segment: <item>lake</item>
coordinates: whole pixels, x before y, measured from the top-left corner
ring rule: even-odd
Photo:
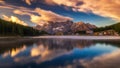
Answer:
[[[63,38],[65,39],[59,38],[61,39],[55,38],[35,38],[33,39],[27,38],[25,39],[0,39],[0,68],[120,68],[120,40],[92,40],[82,39],[84,40],[79,39],[75,39]]]

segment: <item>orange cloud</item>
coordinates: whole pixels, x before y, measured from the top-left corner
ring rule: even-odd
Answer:
[[[29,11],[31,10],[25,10],[23,11],[16,9],[12,12],[19,15],[32,15]]]
[[[12,11],[16,14],[21,15],[26,15],[30,16],[31,19],[30,20],[31,22],[41,25],[45,23],[48,23],[48,21],[59,22],[64,22],[68,20],[74,20],[72,18],[60,15],[55,13],[51,11],[44,10],[40,8],[37,8],[33,11],[29,10],[25,11],[20,10],[16,10]],[[35,13],[39,15],[35,15],[32,13]]]
[[[120,8],[119,10],[120,6],[120,0],[50,0],[59,5],[66,5],[64,6],[73,7],[71,8],[75,11],[78,11],[88,13],[92,13],[105,17],[109,17],[113,19],[120,20]]]
[[[26,23],[15,16],[7,17],[9,16],[3,15],[2,15],[4,20],[11,21],[22,25],[27,26],[27,24]]]
[[[36,8],[35,11],[40,15],[40,19],[44,20],[45,21],[50,21],[59,22],[63,21],[72,20],[72,18],[63,16],[55,13],[51,11],[44,10],[39,8]]]
[[[5,3],[4,0],[0,0],[0,3]]]
[[[31,0],[25,0],[25,2],[29,5],[31,5]]]
[[[74,20],[72,18],[65,16],[60,15],[51,11],[42,9],[41,8],[37,8],[34,10],[29,9],[24,7],[21,7],[10,5],[6,3],[5,3],[1,6],[0,7],[0,8],[5,9],[10,9],[10,11],[8,11],[18,15],[26,15],[30,17],[30,21],[36,24],[43,25],[44,23],[48,23],[48,21],[59,22],[64,22],[68,20]],[[20,24],[27,25],[23,22],[25,21],[22,21],[18,18],[14,16],[11,16],[10,18],[5,15],[3,15],[4,18],[8,18],[4,20],[7,20],[19,23]],[[24,1],[30,5],[32,2],[37,2],[34,0],[22,0]],[[51,1],[46,1],[49,2]],[[52,1],[51,3],[53,3]]]
[[[45,0],[45,2],[49,5],[55,5],[55,3],[53,1],[49,0]]]

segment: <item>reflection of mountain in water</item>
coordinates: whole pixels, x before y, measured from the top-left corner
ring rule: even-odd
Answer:
[[[78,65],[80,67],[78,68],[82,68],[83,65],[86,68],[87,68],[85,64],[88,64],[89,66],[94,68],[94,67],[90,65],[95,63],[92,63],[98,61],[96,62],[101,62],[101,63],[97,65],[100,65],[102,62],[98,60],[92,60],[93,57],[93,59],[96,58],[101,58],[102,56],[100,57],[99,56],[106,53],[110,52],[115,49],[117,48],[110,45],[119,45],[118,41],[107,41],[103,40],[101,41],[87,40],[83,40],[61,39],[26,39],[19,39],[19,41],[17,41],[7,44],[3,43],[6,42],[2,40],[3,42],[1,43],[0,41],[0,49],[0,67],[4,68],[9,67],[14,68],[15,63],[17,68],[17,64],[20,68],[29,68],[27,67],[31,66],[31,68],[59,68],[60,65],[63,68],[71,67],[72,65],[72,68],[77,68]],[[106,56],[108,56],[108,58],[104,58],[106,60],[102,60],[103,62],[107,60],[108,61],[109,56],[116,54],[116,57],[120,55],[119,54],[118,52],[116,53],[112,53],[105,55]],[[109,57],[112,58],[116,63],[116,59],[113,57]],[[88,58],[92,61],[92,62],[90,62],[89,62]],[[107,47],[107,44],[111,44],[109,45]],[[107,61],[106,63],[108,63]],[[102,46],[103,45],[105,46]],[[104,57],[104,54],[103,56]],[[8,64],[10,65],[7,65]]]
[[[77,40],[73,39],[75,40],[69,39],[37,39],[25,38],[21,39],[23,38],[15,39],[17,38],[14,38],[10,39],[0,39],[0,53],[5,53],[3,52],[9,51],[13,49],[16,50],[18,48],[24,47],[22,46],[24,45],[28,46],[26,47],[31,46],[35,43],[37,46],[42,45],[45,47],[48,47],[50,49],[63,49],[72,50],[74,48],[81,48],[79,49],[86,47],[88,47],[97,43],[102,44],[108,44],[113,45],[119,47],[120,47],[120,43],[119,40],[111,40],[113,41],[107,40],[81,40],[75,39]]]
[[[50,50],[51,49],[65,49],[70,50],[74,48],[81,48],[79,49],[93,45],[95,43],[91,40],[92,41],[88,40],[79,40],[65,39],[39,39],[37,43],[37,45],[41,45],[48,46]]]

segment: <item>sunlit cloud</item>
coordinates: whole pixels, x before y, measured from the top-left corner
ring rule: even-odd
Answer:
[[[56,5],[53,1],[49,0],[45,0],[46,4],[51,5]]]
[[[0,4],[4,4],[5,3],[4,0],[0,0]]]
[[[33,15],[28,11],[23,10],[25,11],[23,11],[16,9],[12,11],[14,12],[13,13],[20,15]]]
[[[40,15],[42,20],[48,21],[59,22],[63,22],[69,20],[74,20],[72,18],[63,16],[55,13],[51,11],[48,10],[48,11],[38,8],[36,8],[35,11]]]
[[[31,5],[31,0],[25,0],[25,2],[29,5]]]
[[[104,17],[108,17],[113,19],[120,20],[120,8],[119,10],[120,5],[120,1],[118,0],[50,0],[59,5],[64,5],[70,7],[72,7],[73,11],[76,11],[88,13],[93,13]]]
[[[9,17],[5,15],[2,15],[4,20],[8,21],[12,21],[14,23],[20,24],[26,26],[28,25],[23,21],[19,19],[19,18],[15,16],[11,16]]]
[[[26,15],[30,16],[30,21],[37,24],[41,25],[42,24],[50,22],[48,21],[57,22],[64,22],[70,20],[74,20],[72,18],[60,15],[55,13],[51,11],[46,10],[39,8],[37,8],[33,11],[30,10],[28,11],[15,10],[13,11],[15,14],[22,15]],[[33,14],[35,13],[38,15]]]
[[[17,5],[17,3],[14,3],[14,0],[11,0],[9,4],[9,1],[4,0],[0,0],[0,4],[1,14],[3,15],[14,16],[12,15],[16,16],[16,14],[19,19],[20,17],[20,15],[25,15],[26,18],[27,16],[27,20],[24,20],[29,22],[32,23],[42,25],[45,23],[48,23],[48,21],[59,22],[63,22],[67,20],[71,20],[76,21],[76,19],[74,15],[74,14],[65,13],[59,12],[57,12],[61,14],[57,14],[56,12],[58,11],[55,11],[53,12],[54,9],[51,9],[54,7],[57,9],[56,7],[58,7],[58,9],[62,8],[62,7],[66,9],[66,10],[63,11],[70,11],[67,9],[73,9],[71,10],[76,11],[73,13],[77,14],[75,12],[83,12],[88,14],[89,13],[95,14],[99,16],[102,16],[102,18],[111,20],[112,19],[108,19],[110,18],[114,19],[111,21],[115,21],[115,22],[120,20],[120,12],[119,14],[120,10],[119,8],[120,4],[120,1],[118,0],[98,0],[100,1],[96,0],[20,0],[21,4]],[[48,6],[52,7],[48,9],[46,6]],[[42,6],[40,5],[39,4],[43,4],[44,5]],[[36,5],[33,4],[37,4],[39,5],[34,6]],[[24,6],[19,6],[19,5],[23,5]],[[66,16],[62,16],[64,15],[68,15]],[[9,11],[7,11],[4,10],[8,10]],[[67,16],[72,16],[70,17],[69,17]],[[27,4],[29,5],[24,5]],[[42,7],[44,6],[45,5],[45,7]],[[6,11],[5,12],[4,12],[2,11]],[[85,15],[80,15],[83,16]],[[70,18],[72,17],[73,17],[74,18]],[[107,17],[107,18],[103,18],[106,17]],[[75,18],[74,20],[72,19]],[[61,15],[62,13],[63,15]]]

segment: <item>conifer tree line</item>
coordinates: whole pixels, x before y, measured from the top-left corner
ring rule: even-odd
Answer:
[[[110,29],[114,30],[120,34],[120,22],[117,23],[109,26],[101,27],[93,30],[96,32],[107,30],[112,30]]]
[[[25,26],[15,23],[8,21],[7,21],[0,19],[0,36],[35,36],[39,35],[48,34],[44,31],[40,31],[33,28],[34,27]]]

